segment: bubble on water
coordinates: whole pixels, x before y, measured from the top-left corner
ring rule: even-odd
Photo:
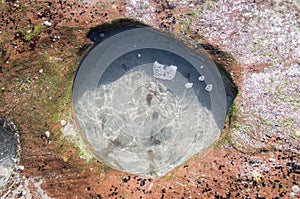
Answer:
[[[205,90],[210,91],[208,92],[212,91],[213,87],[212,84],[208,84],[205,88]]]
[[[194,83],[186,83],[185,86],[185,88],[190,89],[188,88],[192,88],[193,84]]]
[[[205,76],[199,76],[198,80],[200,81],[204,81],[205,80]]]

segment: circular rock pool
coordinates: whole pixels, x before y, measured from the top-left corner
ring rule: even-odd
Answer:
[[[223,128],[227,110],[236,94],[226,92],[224,78],[214,63],[205,53],[195,53],[187,48],[171,36],[148,27],[142,26],[131,26],[127,28],[118,28],[114,31],[95,31],[90,35],[95,45],[84,58],[77,72],[73,87],[73,104],[75,115],[83,136],[95,155],[107,164],[116,169],[138,175],[158,177],[163,175],[184,162],[197,153],[207,148],[217,140]]]

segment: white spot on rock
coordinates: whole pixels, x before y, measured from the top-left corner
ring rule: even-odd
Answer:
[[[19,165],[19,167],[18,165],[16,169],[19,171],[22,171],[26,168],[22,165]]]
[[[64,126],[68,123],[64,120],[61,120],[61,125]]]
[[[51,132],[47,131],[45,133],[46,138],[50,138],[50,133]]]
[[[296,193],[300,191],[300,189],[298,185],[293,185],[292,187],[292,191]]]
[[[50,27],[52,25],[51,22],[47,21],[43,21],[45,22],[43,24],[48,27]]]

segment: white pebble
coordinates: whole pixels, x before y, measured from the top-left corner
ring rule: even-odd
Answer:
[[[17,170],[20,171],[22,171],[26,168],[22,165],[18,165],[20,166],[17,166]]]
[[[51,22],[47,21],[43,21],[45,22],[43,24],[48,27],[50,27],[51,26]]]
[[[138,54],[139,59],[141,56],[141,54]]]
[[[61,125],[64,126],[68,123],[64,120],[61,120]]]
[[[202,69],[205,67],[203,65],[199,67]]]
[[[292,191],[296,193],[300,191],[300,189],[298,185],[293,185],[292,187]]]
[[[46,138],[49,138],[50,137],[50,133],[51,132],[47,131],[45,133]]]
[[[212,84],[208,84],[205,89],[206,90],[210,92],[210,90],[211,92],[213,88]]]
[[[43,69],[41,69],[40,68],[39,73],[43,73]]]
[[[199,76],[198,80],[200,81],[204,81],[205,80],[205,76]]]
[[[293,192],[291,192],[290,195],[291,198],[294,198],[296,194]]]
[[[186,83],[185,86],[185,88],[190,89],[188,88],[192,88],[193,84],[194,83]]]

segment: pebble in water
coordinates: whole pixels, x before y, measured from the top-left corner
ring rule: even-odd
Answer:
[[[205,88],[205,90],[210,91],[208,92],[212,91],[213,86],[211,85],[213,84],[208,84]]]
[[[185,88],[190,89],[188,88],[192,88],[193,84],[194,83],[186,83],[185,86]]]
[[[153,65],[153,74],[155,78],[157,78],[165,80],[171,80],[175,77],[177,69],[177,67],[172,65],[168,66],[161,64],[156,61],[155,61]]]
[[[199,76],[198,80],[200,81],[204,81],[205,80],[205,76]]]

